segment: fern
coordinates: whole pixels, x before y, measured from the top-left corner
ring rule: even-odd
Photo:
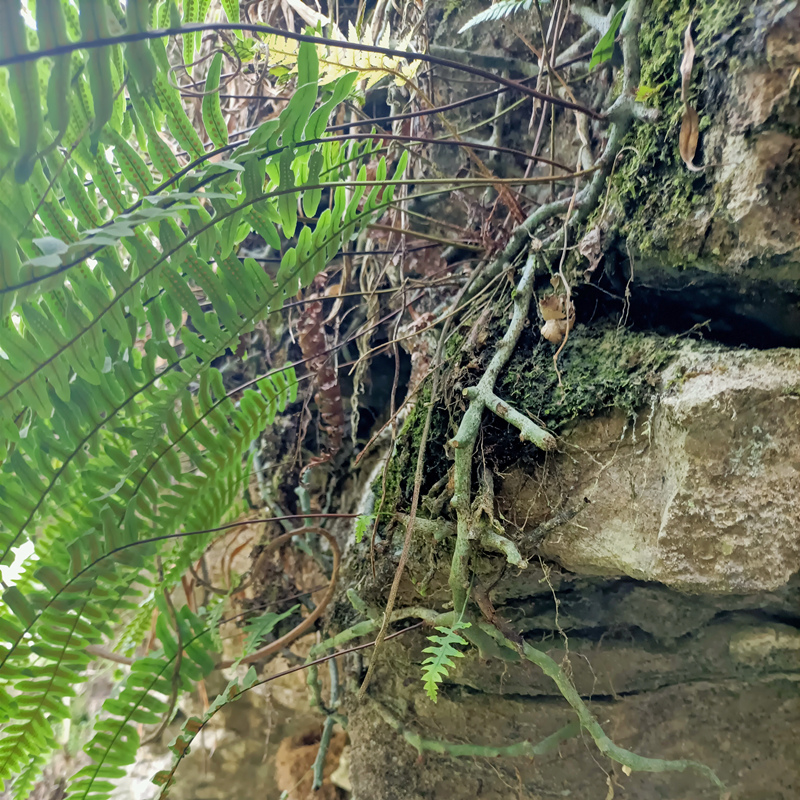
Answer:
[[[76,773],[68,787],[70,798],[89,798],[103,796],[114,787],[112,781],[126,776],[125,768],[134,762],[139,743],[137,724],[153,725],[161,722],[163,715],[170,712],[169,704],[162,698],[172,695],[176,686],[188,689],[212,670],[214,665],[208,653],[209,643],[202,641],[208,634],[203,622],[185,606],[176,616],[179,633],[178,639],[168,627],[165,614],[159,617],[156,632],[163,649],[154,655],[138,660],[133,666],[119,695],[104,701],[103,716],[95,725],[95,735],[84,749],[93,762]]]
[[[299,87],[277,118],[268,121],[213,164],[171,81],[165,40],[159,38],[81,48],[80,43],[107,38],[109,20],[132,34],[174,24],[175,4],[130,0],[124,6],[93,0],[9,0],[0,4],[0,335],[0,564],[9,563],[17,546],[31,540],[36,550],[16,584],[5,591],[0,612],[0,781],[12,781],[14,796],[25,797],[56,743],[54,728],[70,713],[66,702],[87,678],[88,646],[112,643],[126,620],[125,650],[148,628],[154,604],[162,651],[135,662],[120,695],[107,703],[87,750],[93,763],[72,779],[70,797],[107,798],[138,748],[137,724],[156,724],[169,711],[173,689],[183,690],[210,670],[211,635],[195,615],[180,609],[175,632],[171,615],[157,604],[216,535],[209,530],[237,515],[249,471],[249,444],[297,399],[298,378],[290,364],[231,393],[213,362],[315,279],[341,249],[394,201],[392,181],[403,175],[405,157],[390,178],[372,140],[346,147],[325,139],[325,126],[360,78],[413,73],[405,62],[357,63],[352,55],[323,60],[314,45],[292,45],[290,56]],[[283,253],[274,279],[253,260],[238,258],[238,246],[254,230]],[[377,160],[377,186],[345,188],[355,162],[358,182],[366,179],[366,163]],[[182,4],[185,19],[203,20],[211,4],[205,0]],[[195,32],[183,36],[184,57],[193,58],[202,38]],[[218,97],[203,113],[207,128],[219,122]],[[228,20],[239,20],[239,3],[223,2]],[[36,51],[66,45],[73,51],[49,57]],[[160,579],[153,578],[156,555],[169,565]],[[330,203],[322,209],[322,183],[330,189]],[[182,147],[193,161],[184,165],[175,153]],[[253,49],[262,42],[254,37],[241,45]]]
[[[23,800],[27,798],[36,781],[40,776],[48,758],[43,754],[36,754],[31,757],[27,765],[20,771],[15,780],[13,796],[15,800]]]
[[[392,76],[399,86],[413,80],[420,63],[414,60],[408,61],[399,57],[339,48],[328,48],[320,44],[317,48],[317,55],[321,70],[319,78],[321,83],[327,83],[353,73],[360,79],[365,79],[365,90],[387,76]],[[263,38],[272,65],[290,68],[298,62],[298,57],[302,46],[296,41],[272,34],[266,34]],[[389,48],[391,33],[387,25],[381,42],[374,42],[368,30],[360,36],[351,22],[346,38],[335,24],[331,26],[330,38]],[[397,49],[406,49],[407,42],[398,45]],[[299,81],[298,85],[302,88],[303,83]]]
[[[249,620],[245,628],[246,636],[242,652],[242,656],[248,655],[256,650],[259,643],[268,635],[272,632],[279,623],[296,612],[301,606],[296,605],[281,614],[268,612]]]
[[[151,628],[156,607],[155,598],[151,596],[139,604],[135,612],[127,622],[118,638],[118,642],[114,648],[115,651],[127,656],[132,656],[145,639]]]
[[[249,689],[256,683],[257,677],[255,670],[251,665],[241,682],[237,678],[233,678],[209,706],[202,718],[192,717],[185,722],[179,735],[171,742],[169,747],[175,757],[171,769],[158,772],[154,777],[152,782],[161,788],[159,798],[165,798],[174,782],[175,772],[183,757],[189,754],[192,741],[214,715],[226,705],[239,697],[241,693]],[[261,639],[273,631],[277,624],[295,612],[300,606],[295,606],[281,614],[269,612],[250,621],[246,627],[247,634],[241,656],[245,656],[255,651]]]
[[[500,20],[516,14],[521,11],[529,11],[533,6],[534,0],[502,0],[474,16],[464,25],[459,29],[458,33],[463,33],[476,26],[487,22]]]
[[[158,800],[166,798],[171,787],[175,780],[174,776],[178,766],[184,757],[189,754],[191,745],[196,737],[216,713],[256,684],[257,678],[255,669],[251,666],[241,681],[237,678],[233,678],[211,704],[202,718],[190,717],[183,725],[181,731],[170,744],[170,749],[174,756],[174,760],[171,769],[159,771],[151,780],[155,785],[161,787]]]
[[[452,627],[439,626],[435,629],[440,632],[442,636],[432,635],[427,638],[433,644],[422,651],[431,654],[422,662],[423,682],[427,695],[435,703],[438,698],[438,686],[448,674],[448,669],[455,665],[451,658],[463,657],[464,653],[456,648],[456,645],[466,646],[467,642],[456,631],[470,627],[470,623],[458,620]]]
[[[375,514],[364,514],[357,517],[355,527],[355,537],[356,543],[360,544],[369,527],[374,523],[375,518]]]

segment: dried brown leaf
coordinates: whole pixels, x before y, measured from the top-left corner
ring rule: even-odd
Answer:
[[[568,330],[573,330],[575,318],[573,314],[568,322],[566,319],[552,319],[547,321],[541,330],[542,337],[554,344],[560,344],[563,340]]]
[[[602,243],[602,235],[599,227],[594,227],[582,238],[578,245],[579,253],[585,257],[589,263],[589,267],[585,270],[584,275],[588,280],[588,276],[596,270],[603,256]]]
[[[550,295],[539,300],[540,311],[542,316],[545,321],[556,320],[562,320],[566,319],[566,314],[564,308],[564,298],[556,295]]]
[[[681,157],[689,170],[694,172],[701,171],[701,167],[695,166],[694,162],[699,136],[699,117],[695,108],[688,103],[688,98],[695,55],[696,51],[691,33],[691,21],[686,29],[684,36],[684,53],[680,68],[681,80],[681,98],[684,104],[684,108],[679,139],[679,149]]]
[[[679,149],[681,157],[689,170],[694,172],[701,171],[702,168],[693,164],[697,147],[699,135],[699,118],[697,112],[692,106],[687,104],[684,110],[679,139]]]
[[[684,53],[680,68],[680,72],[682,80],[681,93],[681,99],[684,103],[687,102],[688,92],[690,87],[695,53],[695,49],[691,32],[691,21],[686,29],[684,37]]]
[[[573,329],[576,317],[574,305],[570,301],[567,314],[567,298],[563,296],[551,295],[542,299],[539,304],[545,323],[541,330],[543,338],[555,344],[560,344],[568,332]]]
[[[321,428],[326,432],[328,439],[328,449],[320,455],[313,458],[304,469],[326,463],[337,453],[342,444],[345,425],[345,418],[341,390],[335,365],[331,360],[325,329],[323,306],[321,298],[324,294],[327,277],[325,273],[321,273],[315,280],[313,288],[304,298],[308,301],[297,323],[297,338],[306,363],[306,369],[315,379],[317,390],[314,397],[318,407],[321,420]]]
[[[404,261],[406,274],[415,274],[425,277],[433,277],[441,274],[447,268],[447,264],[442,255],[442,247],[430,247],[430,242],[421,239],[407,241],[408,250]],[[427,249],[416,249],[424,246]]]
[[[547,321],[541,330],[543,338],[555,344],[560,343],[564,337],[564,331],[561,326],[566,324],[566,320],[558,320],[552,319]]]

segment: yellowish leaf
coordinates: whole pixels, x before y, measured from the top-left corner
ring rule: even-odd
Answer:
[[[564,308],[564,303],[563,298],[553,294],[544,298],[539,301],[539,305],[542,316],[545,321],[554,320],[561,320],[566,319],[566,314]]]
[[[687,104],[684,109],[679,139],[679,149],[681,157],[689,170],[694,171],[700,171],[703,169],[694,165],[694,159],[697,147],[699,135],[699,118],[697,112],[692,106]]]
[[[318,45],[317,52],[320,69],[319,81],[323,84],[328,83],[351,71],[358,71],[368,88],[387,76],[393,77],[397,85],[402,85],[412,80],[419,65],[419,61],[408,61],[401,57],[390,56],[353,49],[337,48]],[[297,63],[299,43],[276,35],[264,35],[263,40],[269,52],[270,65],[291,68]],[[370,33],[366,30],[363,36],[359,37],[355,27],[351,22],[346,40],[352,43],[374,44]],[[331,29],[330,37],[342,41],[346,39],[335,24]],[[390,44],[390,32],[386,30],[379,45],[388,48]],[[398,49],[406,49],[408,43],[402,43]]]

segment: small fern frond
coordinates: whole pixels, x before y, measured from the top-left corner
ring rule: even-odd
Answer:
[[[375,514],[365,514],[360,516],[356,519],[355,530],[355,537],[356,543],[360,544],[369,527],[374,523],[375,518]]]
[[[133,655],[145,639],[151,628],[156,607],[155,598],[151,597],[141,602],[133,614],[128,620],[118,637],[118,641],[113,650],[127,656]]]
[[[432,635],[427,638],[433,644],[422,651],[431,654],[422,663],[423,681],[426,693],[433,702],[437,702],[438,696],[438,685],[448,674],[448,669],[454,666],[453,658],[463,657],[464,653],[456,648],[455,645],[465,646],[468,642],[455,631],[471,627],[469,622],[458,621],[451,627],[439,626],[435,629],[440,632],[442,636]]]
[[[502,0],[472,17],[466,24],[462,26],[458,32],[461,34],[474,27],[481,24],[506,18],[515,14],[521,11],[529,11],[533,6],[533,0]]]
[[[245,628],[246,638],[243,646],[242,657],[246,656],[255,651],[263,639],[271,633],[280,622],[294,614],[301,606],[296,605],[282,613],[267,612],[255,618],[249,620]]]
[[[181,731],[170,744],[169,748],[175,757],[172,767],[168,770],[159,771],[152,779],[152,783],[161,788],[157,800],[164,800],[168,795],[170,788],[174,785],[176,769],[185,756],[189,754],[191,745],[196,737],[216,713],[234,700],[257,683],[257,675],[255,668],[251,666],[241,681],[237,677],[233,678],[209,706],[202,718],[190,717],[184,724]]]
[[[27,800],[36,782],[40,777],[46,764],[48,759],[48,755],[44,753],[32,755],[26,767],[21,770],[14,780],[12,796],[14,800]]]
[[[102,545],[102,534],[89,530],[67,550],[62,544],[56,547],[60,569],[53,566],[40,566],[34,571],[35,585],[46,588],[50,592],[32,591],[24,596],[17,585],[4,591],[3,600],[15,617],[4,618],[0,627],[4,639],[11,644],[0,653],[0,677],[11,686],[15,704],[14,723],[5,727],[0,742],[0,778],[4,780],[30,773],[20,772],[22,764],[42,763],[56,744],[50,727],[68,716],[69,708],[62,700],[75,695],[75,687],[87,679],[85,668],[90,659],[85,647],[112,635],[108,621],[114,619],[124,605],[123,596],[134,594],[130,588],[135,579],[139,584],[146,583],[146,577],[135,574],[125,580],[119,573],[126,568],[108,558],[84,567],[86,552],[96,553]],[[144,553],[139,552],[139,558],[127,559],[139,573],[144,562]],[[24,643],[25,635],[33,635],[31,647]]]

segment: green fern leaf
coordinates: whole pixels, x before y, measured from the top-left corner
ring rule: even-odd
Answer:
[[[127,766],[134,762],[140,739],[134,724],[156,725],[170,709],[161,696],[172,696],[175,686],[187,688],[210,672],[214,665],[208,654],[208,634],[201,619],[185,607],[178,612],[176,619],[180,633],[180,643],[166,621],[166,615],[160,616],[156,625],[156,633],[164,650],[153,656],[138,660],[133,666],[119,695],[105,701],[103,706],[104,716],[95,724],[95,736],[84,749],[94,763],[77,771],[69,786],[69,796],[87,799],[98,795],[105,796],[113,785],[110,781],[123,777]],[[182,654],[179,671],[175,669],[179,648]]]
[[[268,612],[248,622],[245,628],[246,633],[246,637],[243,649],[243,656],[254,652],[260,641],[274,630],[278,623],[295,613],[300,607],[298,604],[288,610],[280,614]]]
[[[438,686],[448,674],[448,669],[454,666],[453,658],[463,657],[464,653],[456,648],[455,645],[465,646],[467,642],[456,631],[470,627],[470,623],[458,621],[451,627],[438,626],[437,629],[443,636],[432,635],[427,638],[434,644],[422,651],[426,653],[432,653],[422,662],[423,681],[426,693],[430,699],[436,702],[438,698]]]
[[[357,517],[355,527],[355,537],[356,543],[360,544],[369,527],[374,523],[375,518],[375,514],[366,514]]]
[[[220,148],[228,144],[228,130],[221,110],[219,92],[220,79],[222,63],[222,53],[218,52],[212,60],[208,70],[204,91],[205,92],[202,103],[202,111],[203,121],[207,132],[215,148]]]
[[[183,52],[184,62],[187,73],[191,76],[192,72],[192,63],[194,59],[195,38],[194,34],[183,34]],[[199,21],[199,0],[183,0],[183,24],[191,24]]]
[[[221,0],[221,4],[229,21],[232,23],[240,23],[240,15],[239,0]]]

